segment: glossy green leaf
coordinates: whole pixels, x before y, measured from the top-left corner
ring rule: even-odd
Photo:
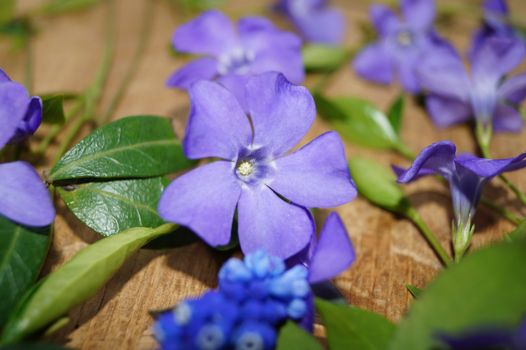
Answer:
[[[415,298],[417,298],[422,294],[423,290],[413,285],[408,284],[406,287],[410,294]]]
[[[410,204],[400,186],[396,182],[396,177],[390,170],[382,166],[371,160],[359,157],[355,157],[349,161],[349,167],[359,193],[368,200],[377,205],[391,211],[401,214],[406,215],[410,207]]]
[[[63,105],[64,99],[63,95],[57,94],[59,95],[53,95],[41,96],[43,105],[43,116],[42,122],[49,124],[63,124],[65,121],[65,117]]]
[[[194,164],[185,157],[180,143],[176,138],[170,120],[162,117],[146,116],[136,116],[121,119],[97,129],[67,152],[51,171],[49,178],[53,181],[78,179],[103,178],[127,178],[159,176],[179,171]]]
[[[294,322],[288,321],[281,329],[279,335],[276,348],[278,350],[300,349],[303,350],[322,350],[323,348],[320,344],[312,335],[308,333]]]
[[[1,0],[0,3],[0,24],[7,22],[13,18],[15,14],[16,6],[16,0]]]
[[[393,129],[397,135],[400,135],[404,110],[404,94],[402,93],[393,103],[390,107],[387,114],[388,119]]]
[[[315,299],[316,307],[321,315],[324,324],[326,328],[329,347],[331,349],[349,349],[372,350],[385,350],[387,347],[396,329],[395,325],[380,315],[369,311],[347,305],[335,304],[319,299]]]
[[[166,224],[157,228],[133,228],[107,238],[102,239],[78,252],[72,259],[44,278],[37,288],[33,289],[10,318],[0,338],[0,344],[7,344],[17,342],[37,331],[42,329],[66,313],[72,307],[82,302],[96,293],[98,289],[104,285],[126,260],[131,255],[154,238],[173,232],[177,226],[172,224]]]
[[[349,58],[349,52],[344,48],[336,46],[332,46],[317,44],[306,44],[302,50],[302,54],[305,67],[307,71],[333,71],[339,68],[343,64],[347,62]]]
[[[18,300],[31,286],[37,277],[47,254],[49,243],[49,239],[51,228],[33,228],[21,226],[1,216],[0,217],[0,324],[0,328],[7,321],[7,317],[9,313],[13,308]]]
[[[101,0],[50,0],[39,9],[38,13],[45,15],[57,15],[69,12],[83,10],[95,5],[101,2]]]
[[[157,213],[157,205],[167,181],[160,177],[155,178],[137,179],[86,183],[75,185],[69,185],[57,188],[59,194],[73,214],[89,227],[102,235],[109,236],[133,227],[156,227],[164,223]]]
[[[517,241],[526,239],[526,219],[524,219],[514,230],[510,232],[505,236],[505,240],[509,242],[515,242]]]
[[[391,149],[396,147],[399,142],[398,136],[384,113],[367,101],[352,97],[343,97],[328,99],[316,94],[315,97],[319,114],[324,119],[330,122],[335,129],[340,133],[342,137],[353,143],[367,147],[382,149]]]
[[[413,304],[407,317],[400,324],[397,332],[390,346],[391,350],[406,349],[432,349],[435,343],[434,335],[438,332],[455,333],[479,327],[496,325],[513,327],[517,325],[526,313],[526,241],[522,240],[513,244],[505,243],[481,249],[467,256],[459,263],[441,272]]]

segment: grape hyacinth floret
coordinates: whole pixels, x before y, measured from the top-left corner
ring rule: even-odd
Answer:
[[[177,51],[192,54],[202,55],[181,68],[171,75],[167,81],[167,86],[180,88],[186,90],[195,82],[201,80],[215,80],[231,91],[244,106],[244,87],[249,76],[271,71],[279,72],[285,75],[288,80],[296,84],[303,82],[305,76],[303,62],[301,55],[301,40],[295,34],[279,30],[268,20],[262,17],[248,17],[240,19],[235,27],[223,13],[212,9],[202,14],[197,18],[183,25],[176,30],[172,39],[173,46]]]
[[[0,164],[0,215],[23,225],[38,227],[50,225],[55,218],[55,211],[48,190],[32,166],[25,161],[14,161]],[[40,98],[36,97],[31,97],[22,85],[9,79],[9,77],[0,69],[0,149],[4,148],[8,143],[21,141],[33,133],[40,124],[42,109]]]
[[[212,246],[226,245],[230,241],[234,215],[237,210],[238,236],[244,254],[263,248],[270,254],[285,258],[292,256],[308,245],[314,232],[314,224],[308,207],[333,207],[347,203],[355,197],[356,191],[348,169],[343,145],[337,133],[327,132],[294,152],[287,154],[306,134],[315,117],[315,105],[312,97],[306,88],[290,84],[282,74],[266,73],[250,78],[245,90],[248,112],[245,112],[233,94],[217,83],[208,81],[201,81],[190,87],[191,111],[184,141],[185,155],[191,159],[213,157],[219,160],[197,168],[177,178],[166,188],[159,202],[158,211],[165,220],[187,226]]]

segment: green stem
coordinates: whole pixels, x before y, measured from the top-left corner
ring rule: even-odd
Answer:
[[[452,262],[451,258],[441,244],[434,234],[424,221],[417,211],[413,208],[411,208],[407,211],[406,215],[419,229],[442,262],[445,266],[449,266]]]
[[[146,1],[146,10],[144,16],[139,40],[131,62],[117,91],[112,98],[109,106],[98,122],[99,125],[106,123],[112,116],[122,99],[127,88],[135,74],[145,51],[146,46],[150,37],[154,15],[154,8],[155,2],[151,1]]]
[[[481,204],[492,210],[500,215],[512,223],[516,225],[518,225],[521,221],[521,219],[516,215],[505,208],[495,204],[490,200],[488,198],[482,197],[480,201]]]

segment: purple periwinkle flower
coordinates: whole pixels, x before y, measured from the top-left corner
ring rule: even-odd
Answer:
[[[311,239],[315,227],[307,207],[334,207],[351,201],[357,193],[348,170],[343,145],[337,133],[327,132],[291,154],[285,154],[305,136],[315,117],[315,105],[312,97],[306,88],[290,84],[281,73],[265,73],[249,79],[245,92],[248,109],[246,113],[232,93],[217,83],[208,81],[201,81],[190,87],[191,111],[184,141],[185,154],[191,159],[214,157],[220,159],[185,174],[174,180],[163,193],[158,208],[160,215],[166,220],[189,227],[209,244],[215,246],[226,245],[230,239],[233,220],[237,207],[238,234],[242,250],[247,254],[261,248],[281,258],[290,257],[305,247]]]
[[[462,122],[474,117],[477,123],[485,129],[492,129],[496,131],[504,131],[519,132],[523,126],[523,121],[517,109],[519,104],[526,98],[526,72],[506,79],[505,75],[521,63],[526,55],[526,50],[524,45],[518,41],[500,38],[491,38],[486,41],[471,59],[471,75],[468,75],[461,59],[458,55],[442,55],[438,57],[431,54],[425,56],[419,68],[419,76],[423,87],[428,90],[429,94],[426,100],[427,109],[434,123],[439,126],[443,127]]]
[[[377,41],[368,46],[358,54],[353,63],[355,71],[365,79],[382,84],[390,84],[396,75],[405,90],[414,93],[418,92],[421,87],[416,71],[423,53],[434,52],[437,48],[435,55],[440,56],[451,49],[449,44],[443,39],[439,37],[433,28],[433,23],[435,15],[435,6],[433,0],[401,0],[401,9],[405,20],[398,19],[392,10],[382,5],[371,5],[370,10],[370,17],[379,37]]]
[[[301,40],[294,34],[280,30],[267,19],[260,17],[248,17],[240,19],[236,26],[224,15],[220,12],[213,10],[204,13],[197,18],[181,26],[175,31],[172,41],[174,48],[178,51],[192,54],[203,55],[176,71],[167,81],[167,86],[187,89],[198,80],[216,80],[235,94],[244,107],[244,87],[249,76],[271,71],[283,73],[289,81],[299,85],[304,79],[305,74],[301,53]]]
[[[330,7],[326,0],[282,0],[277,4],[276,8],[287,16],[297,28],[305,40],[309,42],[319,43],[331,45],[337,45],[343,41],[345,33],[345,19],[341,11],[335,8]]]
[[[394,167],[398,175],[398,183],[408,183],[422,176],[433,174],[437,174],[443,177],[449,182],[454,214],[454,222],[453,243],[456,257],[460,257],[469,246],[474,228],[472,222],[483,188],[492,178],[505,172],[517,170],[526,167],[526,152],[513,158],[501,159],[491,159],[479,158],[469,154],[462,154],[456,157],[456,147],[451,141],[440,141],[425,148],[416,158],[411,167],[406,170]]]
[[[20,161],[0,164],[0,215],[21,224],[29,226],[46,226],[52,223],[55,213],[49,193],[41,179],[32,167],[28,163]],[[40,121],[40,112],[36,112],[35,104],[39,105],[40,99],[30,97],[25,89],[21,84],[11,81],[4,72],[0,70],[0,149],[4,148],[6,144],[22,136],[27,130],[31,130],[32,121],[36,118]]]
[[[476,53],[483,45],[486,40],[490,38],[497,37],[521,41],[525,40],[513,26],[509,24],[509,10],[505,0],[485,0],[483,4],[483,23],[481,28],[475,32],[472,41],[472,46],[470,52],[470,57],[473,57]]]

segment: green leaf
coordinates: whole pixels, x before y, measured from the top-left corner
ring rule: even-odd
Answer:
[[[423,290],[413,285],[407,284],[406,287],[407,289],[414,298],[417,298],[422,294]]]
[[[57,95],[53,95],[41,96],[43,104],[43,122],[49,124],[63,124],[65,121],[64,109],[63,108],[64,96],[59,94]]]
[[[330,122],[335,129],[345,138],[351,142],[367,147],[382,149],[391,149],[395,148],[399,142],[398,136],[384,113],[367,101],[352,97],[342,97],[330,99],[317,95],[315,96],[319,114],[324,119]]]
[[[21,18],[16,18],[8,22],[4,23],[0,23],[0,35],[8,36],[11,40],[11,49],[16,51],[26,48],[30,38],[36,32],[32,25],[29,19],[25,17]]]
[[[19,225],[1,216],[0,217],[0,317],[0,328],[7,320],[7,316],[21,296],[29,289],[37,277],[47,254],[49,243],[50,227],[42,228],[32,228]]]
[[[40,343],[42,342],[35,343],[29,343],[25,342],[23,343],[0,346],[0,350],[68,350],[72,348],[67,348],[59,345],[48,343]]]
[[[377,205],[383,208],[400,214],[407,215],[411,207],[409,202],[401,188],[396,182],[396,176],[389,170],[371,160],[354,156],[349,162],[349,167],[359,193],[368,200]]]
[[[514,230],[510,232],[505,236],[505,240],[509,242],[514,242],[525,239],[526,237],[526,219],[524,219]]]
[[[393,103],[390,107],[387,115],[388,119],[396,134],[400,135],[402,119],[403,118],[404,104],[405,104],[404,99],[404,95],[402,92],[398,97]]]
[[[330,349],[349,349],[372,350],[385,350],[396,329],[395,325],[380,315],[372,312],[355,307],[345,305],[335,304],[319,299],[315,300],[317,310],[320,312],[322,319],[327,331],[328,344]]]
[[[67,152],[52,170],[49,178],[54,182],[61,180],[104,178],[130,178],[159,176],[179,171],[194,164],[185,157],[180,143],[176,138],[170,120],[162,117],[146,116],[136,116],[121,119],[97,129]]]
[[[287,350],[296,348],[303,350],[322,350],[323,348],[317,340],[310,334],[300,327],[294,322],[288,321],[281,329],[279,335],[276,348],[278,350]]]
[[[303,47],[302,52],[303,59],[306,70],[314,72],[319,71],[325,72],[329,71],[333,71],[339,68],[343,64],[347,62],[349,58],[349,52],[344,48],[336,46],[332,46],[316,44],[308,44]]]
[[[133,227],[156,227],[164,223],[157,213],[157,204],[167,182],[162,177],[153,178],[84,183],[77,185],[69,185],[57,188],[59,194],[73,214],[89,227],[102,235],[109,236]]]
[[[432,349],[435,343],[434,336],[437,332],[454,333],[480,327],[498,325],[502,327],[515,327],[526,313],[526,241],[520,241],[513,244],[505,243],[481,249],[464,258],[460,263],[442,271],[419,298],[414,302],[407,317],[400,324],[393,341],[390,345],[390,349]]]
[[[16,6],[16,0],[1,0],[0,3],[0,24],[7,22],[13,18],[15,14]]]
[[[45,15],[57,15],[65,13],[74,11],[78,11],[86,9],[99,3],[102,0],[51,0],[47,3],[38,9],[38,13]]]
[[[130,229],[108,238],[102,239],[78,252],[74,257],[42,280],[38,287],[32,290],[10,318],[0,338],[0,344],[6,344],[17,342],[48,325],[62,316],[72,307],[82,302],[96,293],[98,289],[104,285],[126,260],[131,255],[154,238],[173,232],[177,225],[166,224],[155,229],[138,227]]]

